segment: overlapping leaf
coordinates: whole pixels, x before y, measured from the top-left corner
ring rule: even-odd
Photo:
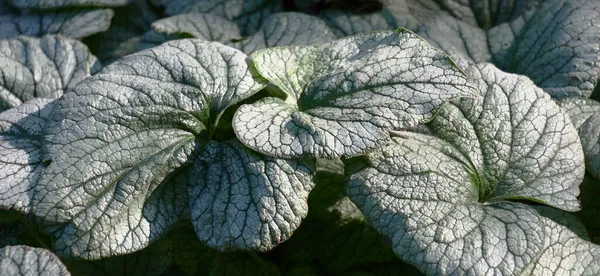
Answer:
[[[106,30],[109,28],[114,12],[109,9],[64,9],[48,12],[41,12],[27,13],[20,15],[8,14],[4,15],[0,15],[0,38],[3,39],[15,37],[21,35],[40,37],[47,34],[57,34],[71,38],[83,38]]]
[[[25,213],[29,213],[33,188],[39,178],[41,171],[44,167],[43,150],[44,133],[48,115],[55,103],[48,99],[36,99],[4,112],[0,113],[0,209],[12,209]]]
[[[241,106],[235,114],[233,124],[237,136],[248,147],[271,156],[290,157],[308,156],[327,157],[354,156],[386,144],[389,139],[389,130],[417,125],[430,119],[437,107],[451,99],[475,94],[473,86],[448,57],[408,30],[375,32],[342,39],[326,44],[302,47],[276,47],[255,52],[252,56],[257,71],[287,95],[287,99],[266,98],[254,104]]]
[[[444,1],[437,1],[443,9],[456,18],[464,22],[474,26],[478,26],[484,29],[487,29],[505,22],[509,22],[515,19],[540,5],[543,0],[482,0],[478,1],[460,0],[446,0]]]
[[[271,47],[292,45],[301,46],[332,41],[336,38],[331,29],[321,20],[317,17],[298,13],[278,13],[270,16],[257,32],[244,39],[240,40],[241,36],[239,29],[236,24],[228,20],[210,14],[194,13],[189,13],[166,18],[153,23],[153,30],[143,35],[137,48],[148,48],[169,40],[191,37],[203,39],[209,41],[216,41],[239,49],[248,54],[260,49]]]
[[[248,1],[242,0],[202,0],[198,1],[192,0],[156,0],[165,7],[165,12],[169,15],[174,15],[192,12],[196,12],[212,14],[236,22],[240,27],[243,35],[249,35],[256,32],[269,15],[281,11],[281,3],[277,0],[252,0]]]
[[[508,201],[514,199],[545,203],[561,209],[573,211],[580,208],[577,198],[584,172],[583,155],[576,130],[568,118],[553,101],[527,78],[505,73],[490,65],[483,64],[469,69],[468,75],[477,82],[482,96],[477,99],[464,99],[443,107],[429,126],[438,137],[402,131],[387,147],[367,153],[365,159],[357,159],[351,166],[347,191],[350,197],[361,209],[379,232],[391,240],[396,254],[428,274],[469,274],[484,275],[490,273],[513,275],[528,273],[535,275],[562,274],[569,270],[577,275],[594,275],[600,271],[600,247],[582,239],[566,227],[546,217],[526,204]]]
[[[335,39],[336,37],[328,26],[321,20],[313,16],[297,13],[280,13],[272,15],[268,18],[257,32],[246,39],[238,43],[233,43],[232,46],[240,49],[246,53],[250,54],[257,50],[271,47],[292,45],[299,46],[311,45],[312,44],[329,42]]]
[[[3,275],[12,276],[26,276],[49,275],[67,276],[70,275],[65,266],[61,263],[60,259],[51,252],[45,249],[21,245],[19,246],[7,246],[0,249],[0,269]]]
[[[163,234],[185,210],[177,206],[186,205],[179,192],[185,193],[186,183],[184,166],[189,162],[198,140],[215,127],[219,118],[226,108],[260,90],[264,86],[255,80],[248,69],[244,54],[227,46],[195,40],[177,40],[124,58],[112,64],[99,73],[84,80],[58,101],[53,111],[46,141],[48,157],[51,161],[35,189],[33,207],[35,214],[48,220],[65,225],[55,233],[57,250],[63,254],[92,259],[139,250]]]
[[[190,179],[190,202],[193,222],[199,237],[208,245],[222,250],[243,249],[266,251],[289,238],[299,225],[308,212],[307,197],[314,185],[312,179],[314,172],[313,166],[300,161],[266,157],[251,151],[236,141],[218,143],[214,142],[209,143],[194,164],[194,169]]]
[[[232,40],[241,38],[239,27],[233,22],[215,15],[194,12],[174,16],[162,19],[152,23],[152,30],[144,34],[137,46],[138,49],[146,49],[160,44],[169,40],[193,37],[209,41],[214,41],[226,44],[231,42]]]
[[[593,176],[600,180],[600,102],[591,99],[581,98],[567,98],[559,102],[561,107],[569,116],[572,122],[578,130],[582,145],[585,157],[587,171]]]
[[[490,61],[505,71],[526,75],[553,97],[558,98],[573,96],[590,96],[598,79],[600,68],[600,55],[598,51],[600,47],[600,8],[595,0],[552,0],[545,2],[534,12],[525,13],[513,21],[496,26],[486,32],[475,26],[464,23],[448,16],[439,17],[420,28],[418,32],[435,45],[452,54],[478,62]]]
[[[96,58],[89,51],[85,45],[78,41],[57,36],[47,35],[39,39],[22,36],[14,39],[0,41],[0,61],[2,65],[0,69],[0,111],[18,106],[24,102],[36,98],[59,98],[67,88],[71,88],[83,79],[95,73],[100,70],[100,65]]]

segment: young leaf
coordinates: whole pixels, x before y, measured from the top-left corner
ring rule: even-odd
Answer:
[[[166,205],[160,209],[149,207],[148,212],[167,213],[158,217],[171,219],[152,219],[144,210],[153,192],[169,180],[169,175],[178,173],[177,169],[190,162],[195,145],[210,136],[225,109],[259,91],[264,86],[251,76],[244,54],[230,47],[198,40],[177,40],[126,57],[110,65],[97,74],[81,82],[60,99],[53,110],[46,140],[48,157],[52,161],[45,170],[34,192],[33,207],[35,214],[47,220],[66,225],[56,233],[56,247],[66,256],[71,255],[89,259],[132,252],[140,249],[159,237],[176,221],[177,214],[170,214],[181,201],[171,197],[174,201],[158,200]],[[185,181],[173,186],[177,188],[185,187]]]
[[[91,55],[86,46],[78,41],[52,35],[47,35],[39,39],[22,36],[14,39],[0,41],[0,60],[3,65],[0,69],[0,75],[4,76],[0,80],[0,112],[20,105],[24,102],[36,98],[59,98],[67,88],[71,88],[85,78],[100,70],[100,65],[95,56]]]
[[[57,34],[71,38],[83,38],[106,30],[109,28],[113,15],[113,11],[109,9],[63,9],[55,11],[27,13],[19,16],[13,15],[0,15],[0,39],[11,38],[20,35],[33,36],[40,37],[46,34]]]
[[[288,95],[286,101],[274,98],[266,98],[254,104],[241,106],[234,116],[233,125],[237,136],[248,147],[270,156],[289,157],[307,156],[331,158],[343,156],[355,156],[386,144],[389,139],[389,130],[412,126],[428,121],[439,106],[450,99],[475,94],[473,85],[444,53],[436,49],[411,32],[406,30],[368,33],[319,45],[300,47],[276,47],[255,52],[252,56],[257,72]]]
[[[43,149],[44,133],[48,116],[53,107],[55,102],[48,99],[35,99],[10,110],[0,113],[0,209],[10,209],[25,213],[29,213],[33,188],[39,178],[41,171],[45,166],[43,156]]]
[[[133,0],[10,0],[12,5],[17,8],[22,9],[53,9],[71,7],[113,7],[125,5]]]
[[[582,145],[585,157],[587,171],[593,176],[598,179],[600,179],[600,102],[585,98],[567,98],[559,102],[562,109],[569,115],[572,122],[578,130]]]
[[[37,276],[38,275],[51,275],[66,276],[70,275],[65,266],[61,263],[60,259],[51,252],[45,249],[26,246],[22,245],[16,246],[7,246],[0,249],[0,269],[3,275]]]
[[[509,201],[513,199],[540,202],[565,210],[574,211],[580,208],[577,197],[584,172],[583,155],[576,130],[556,104],[527,78],[505,73],[490,65],[484,64],[469,69],[468,76],[477,81],[482,97],[475,99],[463,99],[444,106],[430,124],[431,129],[439,138],[423,134],[402,132],[387,147],[369,152],[364,159],[354,162],[347,185],[348,196],[358,205],[378,231],[391,240],[396,254],[427,274],[470,274],[481,275],[496,273],[508,275],[531,274],[536,275],[559,274],[572,270],[578,275],[594,275],[600,270],[600,247],[583,240],[567,228],[541,215],[533,208],[525,204]]]
[[[314,172],[313,166],[300,161],[267,157],[253,152],[234,140],[229,142],[210,142],[196,160],[190,179],[190,202],[193,222],[198,235],[207,245],[222,250],[240,249],[266,251],[289,238],[299,225],[308,212],[307,197],[314,185],[312,179]]]

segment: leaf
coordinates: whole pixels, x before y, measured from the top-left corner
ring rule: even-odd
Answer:
[[[0,15],[0,39],[12,38],[21,35],[40,37],[47,34],[57,34],[71,38],[82,38],[107,30],[113,17],[113,11],[109,9],[64,9],[51,12],[33,13],[27,13],[19,16],[11,15]]]
[[[328,26],[321,20],[317,17],[298,13],[287,12],[274,14],[268,18],[257,32],[241,42],[233,43],[232,46],[240,49],[246,53],[250,54],[258,50],[271,47],[292,45],[299,46],[304,46],[319,43],[324,43],[334,40],[336,37]]]
[[[553,97],[559,99],[572,96],[590,96],[598,79],[600,68],[600,55],[597,51],[600,47],[600,8],[594,0],[552,0],[543,2],[537,10],[525,13],[511,22],[499,25],[487,31],[484,36],[483,30],[459,21],[448,16],[438,18],[421,27],[417,32],[429,41],[446,51],[454,57],[459,56],[477,62],[492,61],[496,66],[504,71],[528,76],[541,88]]]
[[[190,203],[193,223],[199,238],[209,246],[223,251],[236,249],[266,251],[289,238],[299,225],[308,212],[307,197],[314,185],[312,179],[314,171],[311,165],[303,162],[263,156],[247,149],[236,141],[218,143],[213,141],[209,143],[196,160],[190,178]]]
[[[191,161],[196,147],[218,123],[219,116],[230,106],[262,89],[263,85],[253,78],[245,61],[246,55],[234,49],[217,43],[209,43],[197,40],[177,40],[126,57],[106,67],[99,73],[82,81],[59,100],[53,110],[46,140],[48,159],[52,160],[35,188],[33,206],[36,216],[65,225],[54,233],[57,239],[55,247],[61,255],[93,259],[140,250],[164,234],[185,212],[186,201],[180,199],[185,192],[187,181],[177,175],[186,175],[185,168]]]
[[[53,107],[55,102],[48,99],[35,99],[10,110],[0,113],[0,209],[15,210],[24,213],[29,213],[33,188],[37,182],[42,170],[45,166],[43,156],[43,148],[44,134],[48,116]]]
[[[514,20],[528,11],[538,7],[543,0],[503,0],[499,1],[495,0],[470,1],[466,0],[446,0],[444,1],[438,1],[443,9],[447,10],[451,15],[463,22],[486,29],[507,22]]]
[[[382,12],[387,21],[391,22],[393,27],[401,27],[409,29],[416,29],[437,15],[444,12],[438,3],[440,0],[393,0],[385,6]]]
[[[100,70],[100,65],[95,56],[91,54],[85,45],[78,41],[52,35],[46,35],[40,39],[21,36],[13,39],[0,41],[0,61],[3,65],[0,69],[0,108],[0,112],[20,105],[29,100],[36,98],[47,98],[52,99],[60,97],[64,91],[72,87],[85,78]]]
[[[488,62],[492,57],[488,44],[487,34],[484,30],[480,28],[454,18],[449,15],[440,15],[420,27],[417,31],[417,33],[428,40],[432,45],[444,50],[452,57],[458,57],[476,63]]]
[[[389,130],[412,126],[428,121],[439,106],[450,99],[475,94],[473,86],[445,54],[432,47],[410,31],[400,31],[375,32],[351,37],[320,45],[300,47],[276,47],[255,52],[252,56],[255,67],[261,75],[288,95],[286,101],[274,98],[267,98],[250,105],[242,105],[235,114],[233,124],[237,136],[247,147],[268,155],[289,158],[304,156],[331,158],[355,156],[384,145],[389,141]]]
[[[90,49],[101,61],[105,66],[126,55],[134,53],[138,50],[136,46],[140,40],[142,35],[150,30],[151,23],[161,18],[160,15],[150,7],[146,0],[133,0],[129,5],[114,9],[115,15],[109,29],[104,32],[98,33],[85,39],[84,41]],[[135,13],[135,17],[130,15]]]
[[[600,103],[594,100],[585,98],[574,98],[566,98],[559,102],[559,104],[564,111],[568,114],[572,122],[578,130],[580,139],[582,144],[585,157],[586,170],[593,176],[598,179],[600,179]]]
[[[176,39],[186,38],[190,37],[202,39],[208,41],[215,41],[225,44],[229,43],[234,39],[239,39],[241,36],[239,28],[235,23],[221,17],[210,14],[206,14],[194,12],[173,16],[156,21],[152,25],[152,29],[144,34],[137,46],[138,49],[144,49],[156,46],[166,41]]]
[[[142,250],[137,252],[125,255],[109,257],[94,261],[78,260],[67,260],[67,264],[72,273],[78,275],[97,275],[116,276],[120,275],[125,276],[138,275],[143,276],[162,275],[169,267],[173,259],[174,251],[175,250],[171,244],[169,239],[162,239]]]
[[[165,8],[165,12],[169,15],[174,15],[192,12],[206,13],[221,17],[236,22],[241,28],[242,35],[251,35],[260,27],[266,18],[270,15],[281,11],[281,5],[279,0],[253,0],[249,1],[243,0],[203,0],[199,1],[193,0],[158,0]]]
[[[561,98],[572,96],[590,96],[598,79],[598,75],[600,71],[600,55],[598,51],[600,44],[600,7],[595,0],[555,0],[544,2],[532,18],[528,21],[528,25],[515,37],[515,41],[509,51],[510,59],[503,60],[496,58],[495,63],[503,70],[528,76],[540,87],[554,97]]]
[[[111,7],[122,6],[132,1],[133,0],[10,0],[12,5],[17,8],[22,9],[53,9],[71,7]]]
[[[301,46],[331,41],[336,38],[328,26],[317,17],[298,13],[287,12],[274,14],[270,16],[256,33],[240,41],[241,36],[239,29],[235,23],[213,15],[198,13],[189,13],[166,18],[153,23],[153,31],[149,31],[142,37],[138,47],[142,49],[152,47],[165,41],[190,37],[198,38],[209,41],[215,41],[235,47],[248,54],[260,49],[278,46],[296,45]]]
[[[61,263],[60,259],[51,252],[45,249],[32,247],[21,245],[9,246],[3,247],[0,253],[0,271],[5,275],[11,276],[13,275],[18,276],[55,275],[65,276],[70,275],[65,266]]]
[[[523,200],[543,203],[565,210],[574,211],[580,208],[577,197],[584,172],[583,157],[575,128],[550,97],[525,77],[505,73],[488,64],[469,68],[467,74],[478,83],[481,98],[463,99],[444,106],[429,125],[437,137],[400,131],[388,146],[367,153],[364,159],[357,159],[347,165],[348,176],[347,193],[378,231],[391,240],[395,253],[427,274],[462,274],[485,275],[491,273],[506,275],[536,275],[563,274],[566,270],[578,275],[595,275],[600,267],[600,248],[582,239],[565,227],[542,215],[529,205],[509,200]]]
[[[430,124],[434,134],[450,142],[464,155],[468,157],[479,176],[480,198],[485,200],[525,198],[568,211],[576,211],[581,208],[576,198],[579,193],[578,185],[582,182],[584,173],[583,154],[576,130],[568,118],[553,101],[526,77],[505,73],[490,64],[481,64],[470,68],[467,73],[470,78],[476,81],[479,87],[480,97],[476,99],[466,99],[444,108]]]
[[[338,37],[342,37],[354,35],[367,32],[382,30],[392,30],[398,27],[393,20],[386,18],[383,12],[363,14],[356,14],[335,9],[328,9],[319,15],[329,26],[336,35]]]

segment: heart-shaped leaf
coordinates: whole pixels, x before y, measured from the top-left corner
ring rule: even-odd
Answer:
[[[584,172],[583,155],[576,130],[568,118],[548,96],[525,77],[505,73],[487,63],[468,69],[468,75],[478,83],[481,96],[476,99],[463,99],[444,106],[429,125],[436,137],[417,133],[402,132],[385,148],[375,150],[349,163],[348,194],[379,232],[390,239],[396,254],[427,274],[464,274],[485,275],[491,273],[510,275],[531,274],[536,275],[563,274],[566,270],[578,275],[594,275],[600,271],[600,247],[582,239],[566,227],[546,217],[529,205],[509,200],[522,200],[543,203],[572,212],[580,208],[577,198]]]
[[[35,214],[49,221],[64,224],[61,229],[54,231],[57,251],[66,256],[71,255],[89,259],[128,253],[141,249],[164,234],[185,210],[186,200],[180,199],[185,192],[187,184],[184,167],[190,162],[197,144],[210,137],[225,109],[260,90],[264,86],[251,75],[244,54],[230,47],[198,40],[177,40],[126,57],[110,65],[97,74],[81,82],[60,99],[53,110],[46,137],[47,159],[51,161],[35,188],[33,206]]]
[[[247,146],[266,155],[284,157],[307,156],[333,158],[343,156],[354,156],[384,145],[389,141],[389,130],[413,126],[428,121],[439,106],[450,99],[475,95],[473,85],[446,55],[408,30],[374,32],[346,38],[324,44],[301,47],[276,47],[255,52],[252,56],[257,71],[286,94],[288,99],[266,98],[256,103],[241,106],[235,114],[233,124],[237,136]]]

